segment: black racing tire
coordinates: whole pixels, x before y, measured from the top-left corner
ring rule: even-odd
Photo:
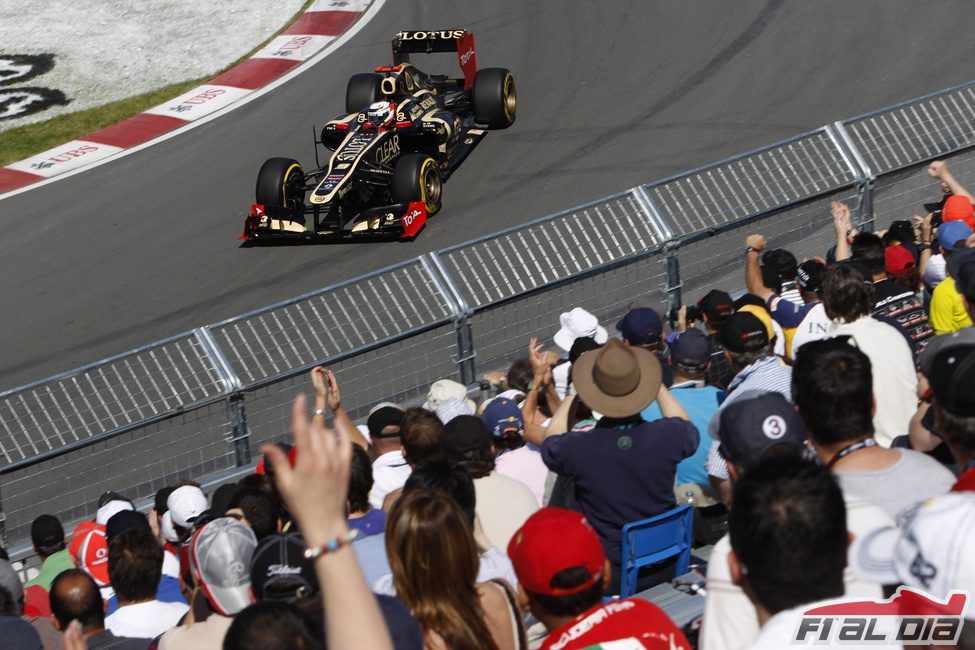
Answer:
[[[477,123],[486,125],[492,129],[502,129],[510,127],[515,121],[516,116],[517,96],[513,75],[509,70],[502,68],[484,68],[477,71],[472,88],[472,99]]]
[[[371,104],[382,99],[381,84],[384,76],[376,73],[362,73],[353,75],[348,81],[346,97],[346,113],[353,113],[359,112],[365,109]]]
[[[268,206],[291,208],[300,211],[304,206],[304,191],[305,177],[300,164],[295,159],[280,157],[275,157],[267,160],[260,169],[257,180],[255,193],[256,203]]]
[[[395,166],[391,187],[391,194],[395,203],[407,203],[417,201],[424,201],[428,217],[435,214],[442,208],[442,179],[439,168],[433,158],[425,154],[405,154],[400,157]]]

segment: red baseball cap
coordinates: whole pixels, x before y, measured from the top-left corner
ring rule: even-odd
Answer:
[[[975,208],[968,197],[959,195],[951,195],[945,200],[942,211],[942,222],[959,221],[963,221],[971,228],[975,229]]]
[[[110,583],[108,571],[108,555],[107,540],[104,526],[91,521],[87,521],[79,524],[72,533],[69,551],[78,566],[87,572],[95,581],[99,587],[104,587]]]
[[[910,252],[903,245],[893,245],[885,248],[885,269],[888,274],[898,274],[906,272],[916,268],[917,264]]]
[[[539,510],[527,520],[511,539],[507,550],[520,584],[530,593],[549,596],[567,596],[582,592],[602,579],[606,558],[600,541],[596,533],[582,514],[561,508],[547,507]],[[591,577],[581,584],[570,588],[553,587],[550,582],[559,572],[576,567],[584,567]]]

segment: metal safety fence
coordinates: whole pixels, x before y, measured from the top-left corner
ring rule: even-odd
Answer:
[[[856,223],[870,230],[921,213],[923,203],[940,199],[940,189],[924,168],[932,158],[945,158],[962,184],[975,185],[975,86],[973,82],[809,132],[757,150],[402,263],[0,394],[0,534],[26,555],[30,522],[41,513],[53,513],[67,523],[93,516],[98,495],[109,488],[138,499],[150,496],[157,488],[190,478],[214,484],[251,466],[261,442],[286,439],[292,397],[307,386],[306,371],[325,362],[339,375],[345,407],[357,418],[378,401],[417,402],[434,380],[447,376],[472,386],[485,371],[501,369],[524,352],[528,337],[554,334],[560,312],[583,305],[610,327],[636,297],[650,297],[665,309],[698,300],[709,288],[738,289],[743,285],[742,254],[746,232],[762,232],[773,247],[790,249],[798,258],[824,254],[834,238],[828,203],[836,199],[850,204]]]

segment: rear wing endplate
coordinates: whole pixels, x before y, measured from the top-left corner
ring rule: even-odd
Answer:
[[[477,70],[474,37],[472,33],[465,29],[449,29],[428,31],[420,30],[411,30],[398,32],[392,41],[393,61],[394,65],[410,62],[410,54],[417,53],[457,52],[459,65],[464,75],[466,89],[471,86]]]

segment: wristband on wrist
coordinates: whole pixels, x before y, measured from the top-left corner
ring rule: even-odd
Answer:
[[[322,408],[315,408],[312,412],[313,417],[314,416],[325,416],[325,410]]]
[[[320,547],[306,549],[303,554],[306,559],[314,560],[320,557],[334,552],[350,544],[358,535],[358,530],[353,529],[341,536],[333,538],[327,541]]]
[[[747,246],[745,250],[745,253],[756,252],[756,253],[761,252],[756,248],[751,246]]]

